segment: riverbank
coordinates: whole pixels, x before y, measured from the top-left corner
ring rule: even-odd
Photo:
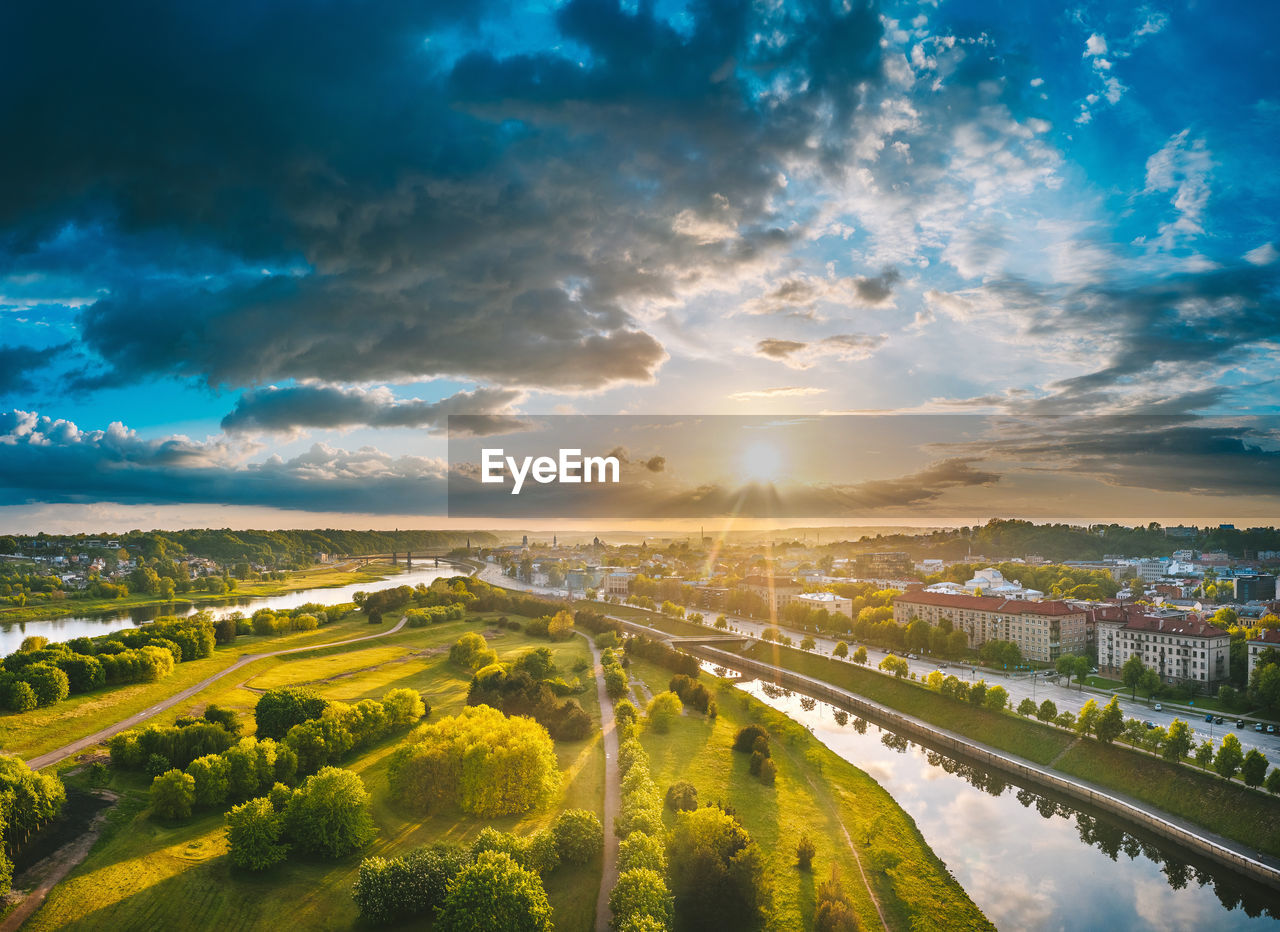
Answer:
[[[288,579],[239,582],[234,592],[216,593],[192,591],[170,601],[151,595],[131,595],[125,598],[73,599],[40,602],[23,606],[0,606],[0,624],[25,624],[83,615],[110,615],[127,613],[141,609],[172,607],[184,611],[189,607],[233,605],[238,600],[250,598],[268,598],[308,589],[325,589],[380,581],[390,576],[404,572],[404,567],[385,563],[363,565],[353,562],[317,567],[290,574]]]

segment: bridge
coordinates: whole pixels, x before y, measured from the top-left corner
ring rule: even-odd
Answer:
[[[411,568],[414,564],[432,563],[436,567],[450,562],[446,558],[451,551],[445,549],[405,552],[395,552],[375,554],[349,555],[342,557],[340,562],[353,563],[359,566],[366,566],[373,563],[391,563],[396,566],[402,563]]]

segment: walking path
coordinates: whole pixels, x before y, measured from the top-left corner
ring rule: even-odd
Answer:
[[[223,670],[144,710],[103,729],[60,748],[35,757],[27,762],[31,769],[36,770],[56,764],[77,753],[107,740],[118,733],[156,715],[193,696],[220,679],[247,665],[266,658],[332,647],[385,637],[400,631],[407,624],[407,617],[402,617],[398,624],[388,630],[346,640],[245,655]]]
[[[608,898],[617,881],[618,840],[612,828],[620,807],[620,781],[618,773],[618,741],[613,704],[607,693],[601,661],[601,653],[590,636],[583,632],[576,632],[588,641],[593,657],[593,671],[595,675],[600,713],[603,745],[605,756],[605,786],[603,820],[604,835],[603,866],[596,907],[596,929],[601,932],[609,929],[611,917]]]

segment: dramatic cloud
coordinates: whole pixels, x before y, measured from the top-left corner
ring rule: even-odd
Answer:
[[[44,368],[67,349],[66,345],[39,349],[28,346],[0,345],[0,396],[34,391],[34,384],[29,375]]]
[[[837,305],[836,309],[851,306],[881,306],[889,304],[893,294],[893,287],[902,277],[896,268],[887,268],[880,275],[824,279],[805,276],[790,278],[780,283],[763,296],[747,303],[743,308],[744,313],[756,315],[783,314],[804,317],[817,317],[816,308],[821,304]]]
[[[386,514],[439,514],[444,506],[446,464],[439,460],[411,456],[395,457],[370,448],[350,452],[318,443],[305,453],[289,459],[273,456],[260,463],[243,463],[245,451],[218,440],[199,442],[181,436],[149,441],[116,422],[106,430],[83,431],[72,423],[17,410],[0,414],[0,495],[15,504],[27,502],[113,502],[131,504],[205,503],[266,506],[288,509]]]
[[[510,406],[522,397],[520,392],[506,389],[481,389],[458,393],[436,402],[396,399],[388,388],[370,389],[307,384],[282,388],[273,386],[248,392],[238,400],[235,409],[222,420],[222,428],[229,433],[257,431],[293,432],[301,428],[343,428],[363,425],[380,428],[429,428],[434,433],[444,432],[450,415],[468,415],[464,427],[461,421],[454,427],[479,436],[521,429],[521,422],[507,415]]]

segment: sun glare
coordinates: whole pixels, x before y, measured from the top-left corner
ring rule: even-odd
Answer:
[[[782,453],[777,447],[768,443],[759,442],[746,447],[739,456],[738,470],[741,480],[764,483],[774,483],[782,478],[784,465]]]

